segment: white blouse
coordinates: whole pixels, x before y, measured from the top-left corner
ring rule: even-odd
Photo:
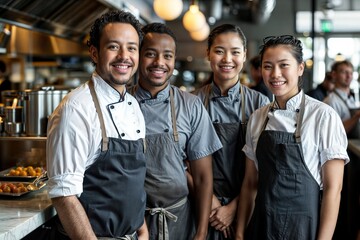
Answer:
[[[346,150],[348,143],[346,133],[339,115],[328,105],[306,95],[305,98],[305,108],[301,130],[301,137],[304,160],[311,173],[322,189],[321,171],[321,167],[326,161],[334,159],[343,159],[345,164],[349,162],[349,157]],[[247,128],[246,144],[243,149],[247,157],[255,162],[256,167],[258,168],[256,154],[257,144],[265,119],[269,118],[265,130],[274,130],[294,133],[296,129],[296,122],[298,113],[296,110],[300,108],[301,99],[303,91],[289,100],[286,105],[286,110],[276,109],[273,111],[269,111],[271,104],[261,108],[253,113],[249,120]]]

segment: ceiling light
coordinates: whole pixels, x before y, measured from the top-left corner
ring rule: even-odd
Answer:
[[[153,7],[156,14],[161,18],[168,21],[173,20],[180,16],[182,12],[183,8],[183,4],[182,0],[155,0],[153,4]]]
[[[188,11],[184,14],[183,20],[183,24],[186,30],[191,31],[189,32],[198,31],[206,24],[206,20],[204,14],[199,10],[199,6],[194,4],[192,5],[190,5],[190,7]]]
[[[190,32],[190,35],[193,40],[198,41],[204,41],[208,36],[210,32],[210,28],[208,24],[206,22],[205,25],[198,31],[194,31]]]

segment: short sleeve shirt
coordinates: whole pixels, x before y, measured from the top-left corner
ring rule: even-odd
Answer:
[[[305,108],[301,130],[301,140],[305,163],[316,181],[322,188],[321,171],[321,166],[327,161],[334,159],[343,159],[345,164],[349,162],[349,157],[347,153],[347,137],[341,120],[336,112],[329,106],[313,98],[305,96]],[[268,117],[268,121],[265,130],[271,130],[289,132],[294,133],[296,128],[297,114],[300,107],[302,93],[302,91],[287,102],[285,110],[277,109],[270,111],[270,104],[257,110],[250,118],[247,131],[246,144],[243,149],[247,157],[255,162],[257,168],[256,149],[264,146],[257,146],[258,139],[262,131],[263,124]]]
[[[150,135],[172,131],[172,121],[169,95],[170,87],[174,90],[174,102],[175,108],[177,129],[179,133],[179,138],[180,146],[182,151],[183,159],[194,160],[210,155],[222,147],[222,145],[214,129],[211,121],[202,103],[198,97],[183,91],[176,87],[169,84],[166,88],[158,93],[156,98],[152,98],[149,92],[139,86],[136,89],[135,96],[138,100],[146,122],[146,135]]]

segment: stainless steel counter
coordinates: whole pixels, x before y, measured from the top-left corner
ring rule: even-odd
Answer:
[[[51,200],[47,197],[47,187],[45,186],[44,188],[38,191],[29,193],[25,195],[18,197],[8,197],[0,196],[0,240],[11,240],[20,239],[27,235],[50,219],[55,216],[56,212],[54,208],[51,204]]]

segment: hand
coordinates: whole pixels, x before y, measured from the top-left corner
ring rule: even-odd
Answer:
[[[235,239],[234,238],[235,234],[234,229],[232,225],[228,226],[230,227],[224,228],[226,229],[222,231],[223,234],[225,238]]]
[[[211,212],[209,221],[211,226],[215,228],[216,230],[223,231],[231,225],[235,217],[236,213],[236,207],[234,208],[229,204],[230,205],[221,206],[217,208]]]
[[[215,212],[213,214],[213,210],[215,210],[220,207],[222,206],[220,202],[216,196],[214,195],[212,195],[212,200],[211,211],[212,211],[210,215],[210,218]]]

